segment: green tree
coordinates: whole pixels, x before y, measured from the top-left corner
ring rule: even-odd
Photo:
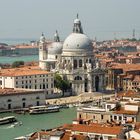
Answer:
[[[62,90],[64,96],[64,92],[68,90],[69,88],[70,90],[70,85],[68,80],[63,80],[61,76],[57,73],[56,73],[54,77],[54,87],[58,88],[58,89]]]
[[[16,61],[12,63],[12,68],[14,68],[18,67],[22,65],[24,65],[24,61]]]

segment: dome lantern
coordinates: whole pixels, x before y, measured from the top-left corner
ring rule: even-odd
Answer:
[[[77,13],[77,18],[74,20],[73,33],[79,33],[83,34],[83,30],[81,24],[81,22],[78,16],[78,15]]]

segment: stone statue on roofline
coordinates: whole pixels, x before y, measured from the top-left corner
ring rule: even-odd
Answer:
[[[91,63],[86,63],[87,72],[90,72],[92,69]]]

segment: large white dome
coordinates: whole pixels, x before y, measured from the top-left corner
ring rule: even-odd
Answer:
[[[63,46],[63,51],[93,51],[92,43],[90,39],[84,34],[78,33],[71,33],[65,40]]]

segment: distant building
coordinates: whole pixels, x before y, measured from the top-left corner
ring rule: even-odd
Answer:
[[[14,51],[14,54],[21,55],[38,55],[38,51],[39,49],[37,45],[28,45],[25,44],[21,45],[16,45],[14,49],[13,47]]]
[[[0,56],[10,56],[21,55],[19,56],[24,55],[38,55],[38,51],[39,49],[37,45],[35,44],[32,45],[31,43],[31,45],[27,44],[21,44],[23,45],[10,46],[6,45],[8,46],[1,46],[0,44]]]
[[[102,105],[98,105],[91,107],[83,107],[78,109],[77,112],[77,118],[80,119],[78,118],[85,120],[90,120],[95,123],[114,123],[112,122],[119,124],[126,124],[131,122],[132,123],[139,121],[140,121],[139,116],[140,118],[140,114],[139,109],[140,108],[138,103],[130,103],[128,102],[118,101],[122,104],[118,104],[118,102],[113,101],[111,102],[107,102]]]
[[[116,91],[123,90],[130,90],[139,91],[139,80],[140,68],[140,64],[126,64],[114,63],[114,64],[112,63],[108,68],[107,72],[108,70],[106,77],[106,83],[107,87],[105,87],[109,90],[118,90]]]

